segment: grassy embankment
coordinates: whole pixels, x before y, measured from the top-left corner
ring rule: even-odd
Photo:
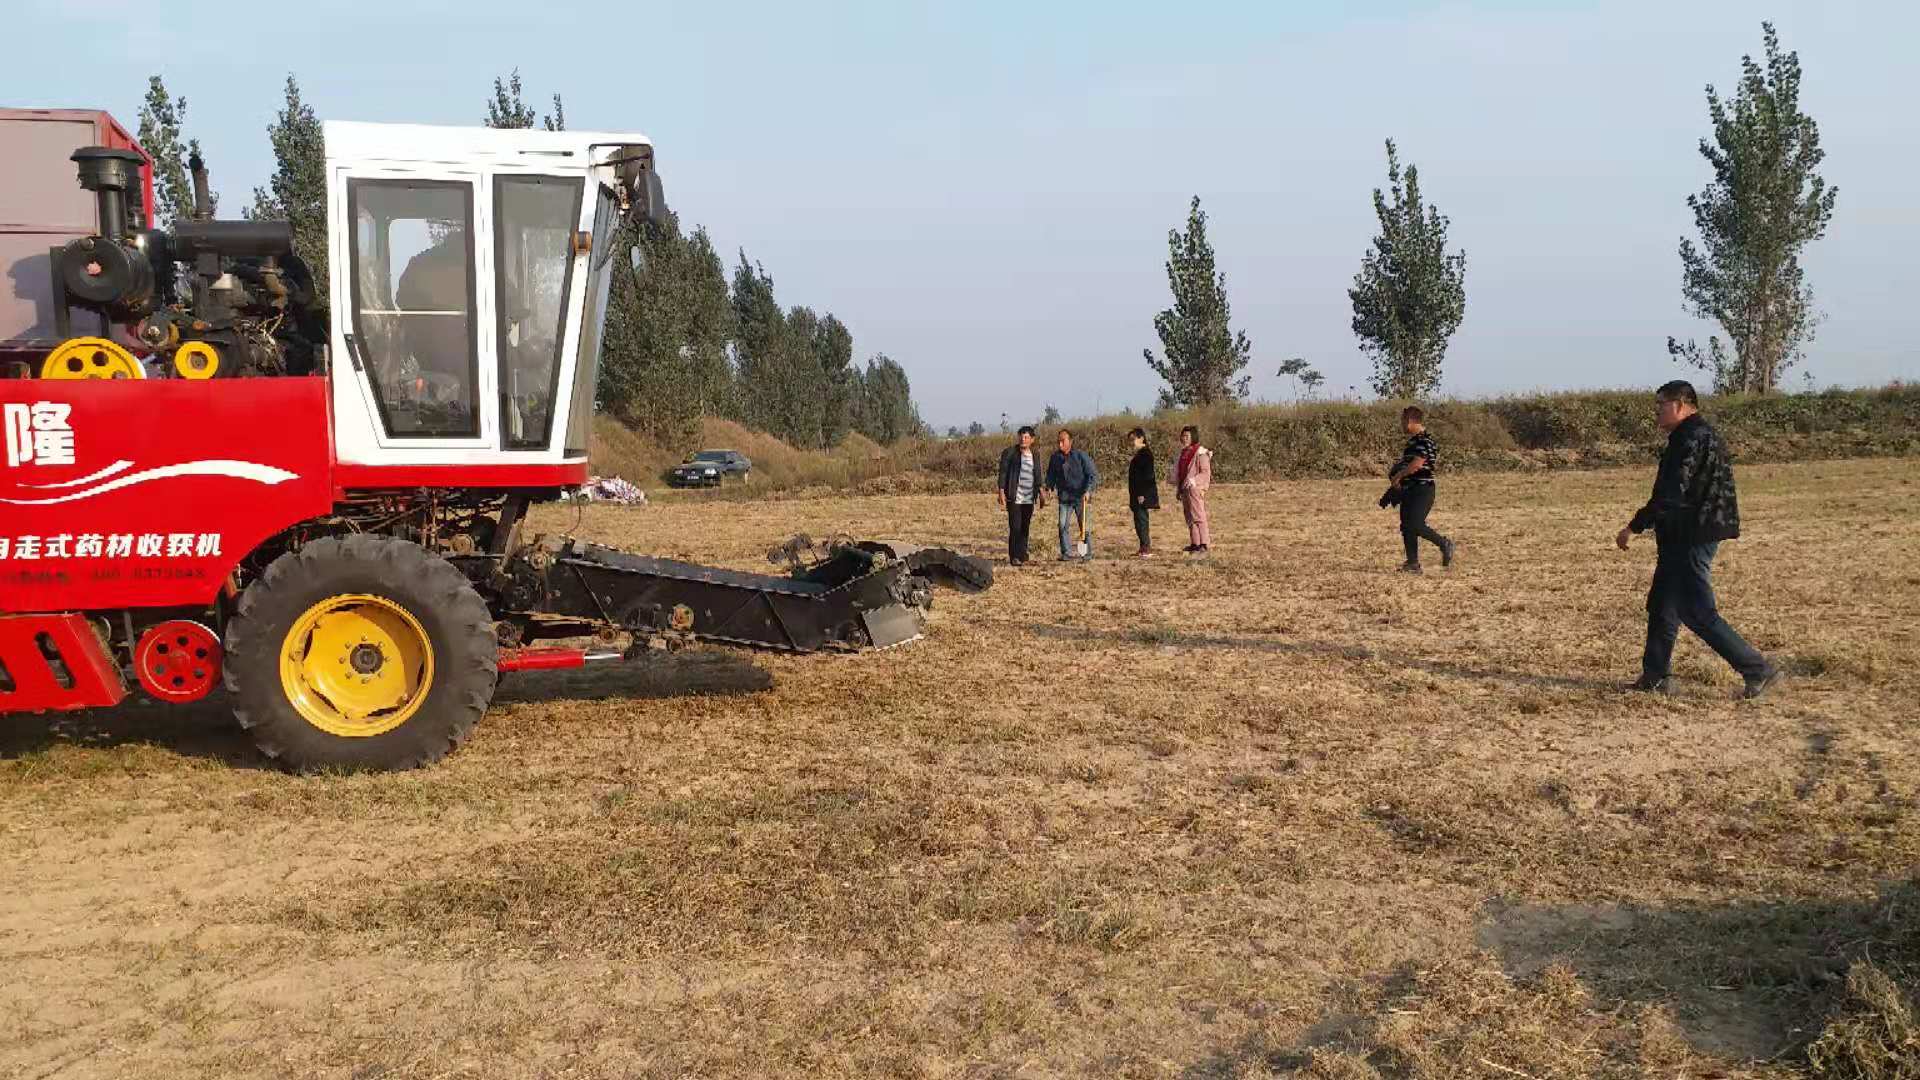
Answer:
[[[1205,442],[1215,450],[1215,477],[1228,482],[1379,475],[1400,449],[1396,403],[1332,403],[1227,408],[1144,417],[1126,413],[1069,422],[1106,476],[1121,476],[1130,428],[1144,425],[1156,450],[1167,453],[1183,424],[1199,424]],[[1612,391],[1437,402],[1429,406],[1430,422],[1452,471],[1501,471],[1599,467],[1650,462],[1661,444],[1646,393]],[[755,462],[755,478],[746,493],[805,496],[848,491],[864,494],[945,492],[986,487],[1007,436],[997,433],[972,438],[909,440],[884,448],[857,434],[832,451],[804,451],[730,421],[706,420],[701,437],[703,446],[743,450]],[[1708,400],[1704,407],[1744,464],[1920,454],[1920,386],[1897,384],[1880,389]],[[599,422],[594,450],[595,468],[658,489],[662,471],[682,456],[604,418]],[[1051,446],[1052,428],[1042,438]]]

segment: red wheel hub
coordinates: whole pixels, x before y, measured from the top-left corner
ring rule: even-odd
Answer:
[[[178,703],[196,701],[207,695],[220,680],[223,654],[219,638],[207,626],[188,620],[172,620],[152,626],[140,638],[134,656],[137,678],[146,692],[160,700]]]

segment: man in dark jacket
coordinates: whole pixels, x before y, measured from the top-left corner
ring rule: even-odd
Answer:
[[[1641,676],[1632,689],[1662,693],[1670,692],[1670,661],[1680,625],[1686,625],[1744,677],[1744,698],[1760,698],[1779,680],[1778,670],[1719,616],[1710,578],[1711,564],[1720,542],[1740,536],[1738,508],[1729,451],[1715,430],[1699,415],[1696,391],[1688,382],[1675,380],[1656,391],[1657,424],[1668,436],[1651,499],[1615,537],[1619,549],[1627,550],[1632,536],[1653,528],[1657,545],[1657,563],[1647,601],[1648,627]]]
[[[1137,427],[1129,433],[1134,452],[1129,467],[1129,503],[1139,543],[1137,557],[1146,558],[1153,556],[1150,539],[1149,513],[1160,508],[1154,459],[1148,446],[1145,430]]]
[[[1007,512],[1009,563],[1014,566],[1025,565],[1029,560],[1029,540],[1032,518],[1036,508],[1045,505],[1044,475],[1034,444],[1035,433],[1031,425],[1019,428],[1016,445],[1004,449],[999,462],[997,496],[999,504]]]
[[[1060,560],[1073,559],[1077,546],[1071,529],[1078,524],[1083,535],[1087,532],[1088,499],[1098,482],[1098,474],[1092,459],[1085,452],[1074,447],[1071,431],[1063,428],[1058,435],[1058,448],[1050,457],[1046,473],[1046,487],[1054,492],[1058,505]],[[1091,559],[1091,540],[1084,558]]]

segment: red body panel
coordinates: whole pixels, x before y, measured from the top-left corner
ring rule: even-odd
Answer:
[[[317,377],[205,380],[0,380],[0,606],[0,612],[62,611],[210,604],[238,562],[260,543],[289,527],[330,512],[334,495],[327,381]]]
[[[337,496],[356,491],[408,488],[467,489],[509,489],[562,487],[583,485],[588,479],[589,464],[583,461],[574,463],[546,464],[375,465],[337,462],[334,466],[334,486]]]
[[[118,668],[88,621],[77,613],[12,616],[0,616],[0,667],[5,667],[12,689],[0,685],[0,712],[59,710],[115,706],[126,697],[126,686]],[[42,635],[50,642],[71,685],[64,685],[40,646]]]
[[[234,567],[259,544],[291,527],[328,514],[337,501],[357,491],[408,489],[537,489],[577,485],[588,479],[586,464],[377,465],[337,463],[334,457],[327,381],[323,376],[203,380],[0,380],[0,613],[207,605],[212,603]]]

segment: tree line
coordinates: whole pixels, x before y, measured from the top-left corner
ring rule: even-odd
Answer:
[[[1800,261],[1806,246],[1826,233],[1838,194],[1816,171],[1824,159],[1816,123],[1800,107],[1801,68],[1797,54],[1783,51],[1773,24],[1762,23],[1764,59],[1742,56],[1742,75],[1730,101],[1710,85],[1705,89],[1712,132],[1697,145],[1712,174],[1706,188],[1687,198],[1700,240],[1680,240],[1683,310],[1721,325],[1728,341],[1712,335],[1705,344],[1668,337],[1668,354],[1711,375],[1717,392],[1765,394],[1777,390],[1786,371],[1802,360],[1820,319]],[[1402,164],[1393,139],[1386,140],[1387,186],[1371,193],[1378,228],[1349,290],[1352,331],[1374,366],[1370,383],[1380,397],[1407,399],[1429,394],[1439,386],[1448,343],[1466,316],[1465,251],[1448,249],[1449,219],[1421,194],[1418,168]],[[1198,196],[1190,204],[1186,228],[1169,231],[1166,270],[1174,303],[1152,320],[1162,352],[1144,351],[1147,364],[1166,384],[1159,397],[1160,407],[1202,406],[1246,399],[1252,346],[1245,333],[1232,330],[1225,275],[1218,271]],[[1302,357],[1283,362],[1276,374],[1293,377],[1310,394],[1325,378]]]
[[[663,223],[630,224],[616,242],[635,257],[616,261],[597,397],[600,408],[669,444],[691,439],[702,416],[730,417],[803,448],[832,447],[856,431],[882,444],[928,432],[912,400],[906,371],[883,353],[856,363],[852,331],[834,314],[778,301],[770,273],[742,249],[730,273],[703,226],[686,227],[671,214]],[[1801,359],[1821,319],[1800,261],[1805,247],[1825,234],[1838,194],[1817,172],[1824,159],[1816,123],[1800,107],[1801,68],[1797,54],[1783,51],[1773,25],[1763,22],[1764,56],[1742,58],[1742,75],[1730,99],[1706,87],[1711,133],[1697,145],[1712,175],[1704,189],[1687,198],[1699,237],[1680,240],[1683,310],[1723,328],[1704,343],[1667,338],[1669,354],[1708,373],[1720,393],[1769,393]],[[1348,292],[1352,331],[1372,363],[1371,388],[1382,397],[1406,399],[1430,394],[1439,386],[1448,346],[1466,313],[1466,254],[1450,246],[1450,220],[1422,193],[1420,171],[1386,140],[1386,185],[1371,192],[1377,226]],[[1226,278],[1217,266],[1206,213],[1195,196],[1183,229],[1170,230],[1165,268],[1173,303],[1152,319],[1161,350],[1143,350],[1147,365],[1164,383],[1157,406],[1179,408],[1245,400],[1253,343],[1232,325]],[[289,74],[282,107],[267,129],[276,165],[268,184],[254,191],[247,217],[288,220],[324,298],[327,285],[324,154],[319,123]],[[139,139],[155,160],[156,195],[162,223],[192,213],[192,191],[186,163],[199,144],[183,135],[187,106],[154,75],[140,116]],[[565,129],[564,101],[556,93],[546,114],[526,104],[518,70],[494,83],[482,122],[495,127]],[[1294,356],[1277,369],[1310,397],[1326,379],[1303,358]]]
[[[615,259],[596,395],[598,408],[672,446],[695,438],[702,417],[727,417],[806,449],[833,448],[855,431],[883,445],[925,433],[905,369],[882,352],[856,363],[853,333],[835,314],[777,302],[772,277],[742,249],[730,279],[704,226],[684,229],[676,214],[660,223],[629,222],[615,237],[615,250],[632,256]],[[289,73],[282,106],[267,129],[276,167],[243,215],[251,219],[289,221],[296,251],[312,268],[323,303],[328,289],[325,153],[320,122]],[[154,161],[157,215],[164,226],[194,213],[189,159],[200,154],[198,140],[185,136],[187,100],[169,94],[160,75],[154,75],[139,115],[138,140]],[[566,130],[562,95],[553,94],[549,113],[527,104],[518,70],[495,79],[482,122],[488,127]]]

